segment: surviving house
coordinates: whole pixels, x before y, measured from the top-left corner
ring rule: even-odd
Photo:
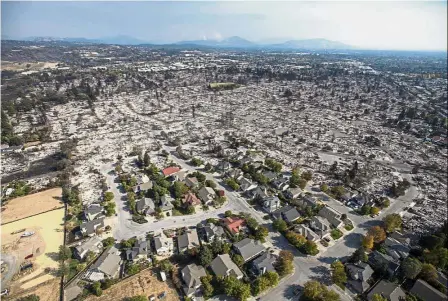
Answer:
[[[215,191],[210,187],[202,187],[198,192],[199,197],[206,205],[211,203],[213,202],[216,195]]]
[[[138,239],[131,248],[125,251],[125,254],[126,260],[131,261],[137,261],[148,258],[148,243],[146,239]]]
[[[243,177],[243,173],[240,169],[236,168],[234,169],[228,170],[226,173],[226,177],[233,178],[237,181],[240,181]]]
[[[242,256],[244,260],[244,262],[247,262],[253,259],[259,255],[263,252],[264,252],[265,248],[259,241],[257,241],[247,238],[244,239],[238,242],[233,245],[235,252]]]
[[[267,187],[266,189],[266,187],[258,186],[256,188],[249,190],[246,191],[245,194],[248,198],[253,199],[264,199],[268,197]]]
[[[84,241],[79,245],[74,248],[74,256],[80,260],[84,260],[88,252],[92,252],[97,255],[98,254],[102,251],[103,247],[103,245],[102,241],[99,237],[95,236],[93,236]]]
[[[188,230],[183,234],[178,237],[178,249],[179,253],[183,253],[190,249],[195,248],[199,248],[200,244],[197,232],[195,229],[191,229],[189,230]]]
[[[277,173],[270,171],[267,171],[263,172],[263,174],[269,181],[270,182],[277,178]]]
[[[298,187],[296,188],[288,188],[284,193],[285,197],[289,199],[293,199],[297,198],[301,195],[303,191]]]
[[[248,179],[243,177],[239,182],[240,188],[241,191],[245,192],[249,190],[255,189],[257,186],[258,185],[252,182],[252,181]]]
[[[223,219],[223,223],[229,232],[233,235],[238,234],[243,228],[245,221],[244,219],[231,217],[227,217]]]
[[[293,223],[295,220],[299,219],[301,215],[300,214],[295,207],[289,205],[284,207],[283,207],[273,212],[272,211],[272,215],[275,219],[279,219],[280,218],[284,220],[289,223]]]
[[[111,247],[100,255],[100,256],[90,268],[86,276],[93,281],[97,281],[105,279],[113,279],[118,278],[121,261],[120,252],[116,247]]]
[[[199,183],[196,177],[186,177],[184,181],[187,187],[192,188],[196,188],[199,184]]]
[[[104,217],[103,210],[103,206],[102,206],[99,204],[90,204],[84,211],[84,217],[87,221],[91,221],[95,219],[100,219],[98,218]]]
[[[315,216],[313,217],[312,217],[309,224],[310,224],[310,228],[314,230],[315,233],[319,235],[320,238],[324,238],[324,237],[329,235],[330,233],[330,225],[328,221],[324,218],[320,216]]]
[[[135,210],[139,213],[143,215],[151,215],[155,213],[155,205],[152,199],[148,198],[142,198],[144,199],[140,199],[135,202]]]
[[[195,207],[203,205],[202,204],[200,200],[194,193],[190,192],[187,192],[189,193],[185,194],[182,200],[182,202],[185,207],[191,206]]]
[[[145,192],[149,190],[153,187],[153,185],[152,181],[148,181],[140,184],[135,185],[133,188],[134,193]]]
[[[448,300],[448,299],[447,295],[441,292],[424,281],[420,279],[418,279],[410,291],[410,293],[418,297],[422,300],[440,301],[444,301]]]
[[[369,262],[372,266],[377,268],[380,269],[384,269],[390,276],[394,274],[399,269],[400,265],[400,261],[390,256],[391,255],[384,254],[375,250],[370,254],[369,258]]]
[[[396,260],[402,260],[409,256],[409,253],[411,249],[407,246],[402,244],[402,243],[395,239],[388,236],[384,242],[384,246],[386,247],[386,253],[390,256],[394,258]]]
[[[83,223],[81,223],[80,227],[80,231],[83,236],[92,236],[97,234],[97,231],[103,230],[105,226],[104,223],[104,217],[98,219],[96,219]]]
[[[336,228],[343,226],[343,223],[341,219],[342,214],[338,211],[329,206],[325,206],[319,211],[318,215],[327,219],[330,223],[332,225]]]
[[[263,210],[267,212],[267,213],[271,213],[277,210],[281,207],[281,204],[279,198],[276,196],[272,196],[264,199],[262,205],[263,203]]]
[[[168,167],[162,170],[162,172],[163,176],[168,177],[174,176],[177,173],[181,170],[179,167],[175,166],[171,166],[169,167]]]
[[[275,188],[281,191],[284,191],[288,189],[289,187],[289,179],[284,177],[279,178],[275,179],[274,179],[271,183]]]
[[[362,262],[352,263],[346,264],[346,269],[349,279],[346,285],[354,290],[357,294],[361,294],[367,290],[371,286],[367,282],[370,278],[374,272],[370,266],[366,263]]]
[[[406,295],[404,291],[396,284],[385,280],[381,280],[371,291],[367,294],[367,300],[371,301],[374,294],[378,294],[385,298],[389,301],[400,301],[406,297]]]
[[[162,256],[170,256],[173,254],[174,246],[173,239],[169,237],[167,237],[162,231],[161,233],[153,237],[154,243],[154,247],[157,255]]]
[[[193,264],[188,265],[181,270],[181,273],[184,284],[182,288],[186,296],[191,297],[195,294],[197,290],[201,287],[202,283],[200,278],[203,277],[207,276],[205,269],[201,266],[197,265],[193,263]]]
[[[214,223],[210,223],[203,227],[203,232],[204,240],[209,243],[213,242],[215,239],[220,240],[222,239],[224,235],[225,235],[224,230],[221,226],[213,224]]]
[[[167,217],[172,215],[172,210],[174,207],[174,205],[172,203],[173,199],[168,195],[163,195],[160,200],[161,201],[160,204],[159,208],[160,208],[164,216]]]
[[[295,225],[294,230],[294,232],[295,232],[305,237],[306,239],[314,242],[319,240],[320,239],[319,235],[310,229],[310,228],[303,224],[302,224]]]
[[[264,252],[263,254],[254,260],[253,260],[252,264],[254,271],[256,275],[262,275],[266,273],[266,272],[275,271],[274,265],[276,260],[277,260],[277,256],[274,255],[268,252]]]
[[[219,255],[211,262],[210,267],[216,276],[226,277],[227,276],[234,276],[238,279],[242,279],[243,278],[243,274],[236,264],[233,262],[228,254],[221,254],[223,255]]]

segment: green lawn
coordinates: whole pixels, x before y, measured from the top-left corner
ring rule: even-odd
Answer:
[[[331,232],[331,237],[335,240],[336,240],[343,236],[343,233],[338,229],[333,229]]]

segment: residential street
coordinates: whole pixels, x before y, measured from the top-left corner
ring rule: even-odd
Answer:
[[[351,255],[360,245],[361,238],[371,226],[378,224],[383,217],[389,213],[399,212],[405,207],[409,205],[419,192],[415,186],[411,186],[404,196],[392,201],[390,207],[384,210],[376,219],[366,216],[361,216],[353,212],[352,209],[333,199],[321,193],[314,193],[325,203],[339,211],[347,214],[348,218],[352,220],[355,226],[353,230],[316,257],[306,256],[300,253],[296,248],[292,247],[284,237],[272,229],[271,222],[262,219],[265,213],[257,211],[251,206],[236,192],[230,191],[224,186],[220,184],[220,180],[210,173],[201,172],[205,174],[207,178],[215,181],[218,188],[226,191],[228,202],[218,209],[213,209],[192,215],[168,217],[156,222],[152,222],[140,225],[131,221],[131,216],[126,207],[126,195],[119,191],[119,183],[114,182],[116,176],[113,171],[114,167],[111,163],[103,166],[102,171],[107,176],[107,182],[115,196],[117,207],[117,216],[114,223],[114,236],[117,240],[126,239],[134,236],[145,235],[147,232],[173,228],[193,226],[209,218],[215,218],[229,210],[236,212],[248,212],[261,223],[265,224],[270,230],[266,245],[272,244],[273,248],[280,250],[289,250],[295,254],[294,260],[295,268],[294,274],[283,279],[278,286],[266,293],[261,299],[266,301],[277,300],[290,300],[293,296],[293,285],[303,285],[307,280],[314,279],[331,286],[330,266],[333,261],[339,258]],[[177,158],[172,156],[173,161],[180,165],[183,169],[194,170],[194,167]],[[339,289],[342,299],[351,300],[350,296],[343,294]]]

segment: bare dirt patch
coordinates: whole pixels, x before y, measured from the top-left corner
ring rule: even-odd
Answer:
[[[48,268],[53,270],[58,268],[57,255],[59,246],[63,244],[63,238],[64,234],[63,230],[64,208],[54,210],[33,216],[1,226],[2,252],[16,256],[19,264],[32,254],[32,257],[28,259],[34,264],[34,271],[26,276],[20,278],[12,283],[13,286],[18,287],[17,292],[30,289],[56,277],[54,273],[44,271]],[[36,232],[33,236],[24,238],[19,237],[23,232],[12,234],[15,232],[23,229]]]
[[[15,296],[6,300],[17,300],[20,298],[33,294],[35,294],[40,297],[40,301],[55,301],[59,300],[60,284],[60,280],[58,279],[54,279],[36,287],[35,289],[24,291],[19,294],[15,294],[13,290],[11,290],[11,294]]]
[[[165,291],[167,295],[164,300],[169,301],[179,301],[179,296],[173,286],[159,280],[156,274],[155,274],[150,270],[146,270],[115,285],[108,289],[103,291],[103,295],[100,297],[90,296],[85,300],[108,301],[121,301],[126,297],[130,297],[139,295],[143,295],[148,297],[153,295],[156,297]]]
[[[53,209],[62,207],[63,205],[61,201],[62,189],[60,188],[55,188],[10,200],[3,208],[7,208],[1,213],[2,223],[3,224],[16,220],[28,217],[37,214]]]

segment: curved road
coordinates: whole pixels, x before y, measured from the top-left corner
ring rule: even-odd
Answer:
[[[9,282],[19,269],[19,264],[16,257],[12,255],[8,254],[3,254],[3,252],[0,256],[2,261],[7,265],[7,272],[3,274],[2,272],[2,276],[1,281],[2,289],[6,288]]]

